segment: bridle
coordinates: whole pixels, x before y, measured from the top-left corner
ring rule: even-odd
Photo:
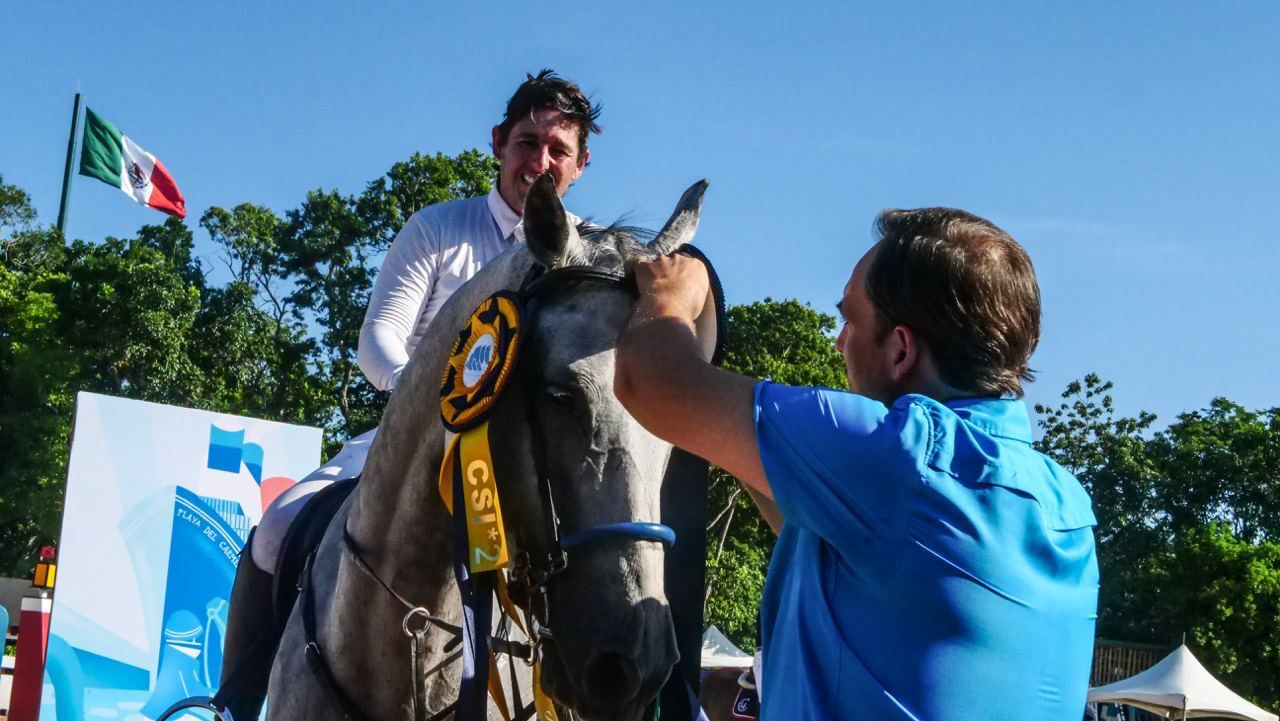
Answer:
[[[530,443],[539,494],[548,534],[545,556],[534,560],[526,550],[517,551],[512,564],[509,584],[515,596],[519,595],[525,601],[535,645],[553,636],[549,625],[548,587],[553,578],[567,569],[570,551],[598,542],[614,539],[657,542],[668,548],[676,542],[676,532],[668,526],[660,523],[630,521],[616,522],[579,530],[565,536],[554,500],[554,490],[542,425],[537,409],[536,394],[526,391],[526,422],[530,432]],[[633,279],[624,273],[585,266],[574,266],[545,270],[540,266],[533,266],[518,292],[526,312],[526,323],[532,328],[541,296],[573,283],[589,283],[623,290],[635,297],[636,293]],[[534,611],[534,599],[540,600],[541,618]]]

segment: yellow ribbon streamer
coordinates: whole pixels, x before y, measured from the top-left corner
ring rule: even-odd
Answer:
[[[558,717],[553,703],[542,689],[541,678],[541,663],[535,663],[533,670],[533,675],[534,697],[536,717],[537,721],[558,721]]]
[[[505,693],[501,683],[501,678],[497,664],[497,659],[496,655],[492,651],[489,655],[489,666],[488,691],[498,708],[501,715],[505,721],[512,721],[512,717],[508,709],[508,705]]]
[[[448,448],[441,466],[439,485],[440,494],[450,512],[454,513],[453,492],[455,474],[461,469],[463,480],[464,501],[463,506],[466,517],[468,541],[467,560],[472,574],[504,568],[508,562],[508,550],[488,438],[488,420],[456,436]]]
[[[441,496],[447,508],[453,513],[453,478],[459,463],[464,470],[464,491],[469,498],[464,507],[468,522],[469,566],[473,573],[495,571],[507,565],[508,553],[488,442],[488,421],[456,436],[447,448],[438,483]],[[533,670],[533,689],[536,721],[559,721],[553,702],[542,688],[540,659],[535,659]],[[499,601],[523,632],[528,633],[508,593],[505,574],[498,573],[496,588]],[[496,658],[491,652],[489,661],[491,668],[489,692],[505,718],[508,717],[506,698],[496,674]]]

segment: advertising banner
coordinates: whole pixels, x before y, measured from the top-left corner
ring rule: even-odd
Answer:
[[[211,695],[219,681],[223,632],[236,564],[249,532],[272,499],[319,465],[321,429],[83,393],[78,396],[59,555],[60,564],[52,616],[40,721],[95,719],[152,720],[176,700],[195,695]]]

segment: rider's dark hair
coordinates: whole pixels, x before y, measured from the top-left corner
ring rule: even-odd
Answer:
[[[944,381],[953,387],[982,396],[1023,396],[1022,381],[1032,381],[1035,375],[1027,364],[1040,339],[1041,300],[1034,270],[1028,254],[1010,235],[989,221],[961,210],[937,207],[912,210],[885,209],[877,218],[878,247],[867,274],[867,293],[877,313],[878,331],[882,337],[897,325],[905,325],[925,342]]]
[[[552,69],[543,69],[536,76],[527,74],[527,79],[517,89],[508,101],[503,120],[498,127],[498,145],[505,142],[512,127],[520,120],[529,116],[536,110],[546,108],[558,110],[578,126],[579,152],[585,154],[589,133],[599,133],[603,130],[596,122],[602,110],[601,105],[592,103],[575,82],[560,77]]]

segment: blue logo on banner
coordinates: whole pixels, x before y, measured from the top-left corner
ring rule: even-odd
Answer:
[[[163,614],[162,642],[157,663],[156,677],[151,696],[142,709],[142,714],[154,719],[174,701],[193,695],[211,695],[220,681],[222,644],[226,621],[227,600],[247,532],[247,525],[237,503],[200,497],[180,485],[176,490],[169,562]]]
[[[210,469],[234,473],[239,473],[242,462],[257,483],[261,484],[264,455],[262,447],[256,443],[244,443],[245,430],[228,431],[211,424],[207,466]]]

